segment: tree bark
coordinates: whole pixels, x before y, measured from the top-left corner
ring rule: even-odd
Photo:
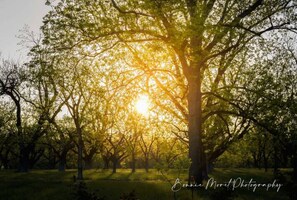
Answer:
[[[58,171],[61,172],[65,172],[67,160],[67,152],[62,152],[60,156],[59,164]]]
[[[202,144],[202,105],[201,82],[201,76],[199,70],[192,67],[192,71],[198,71],[198,73],[191,74],[188,80],[189,87],[188,100],[189,120],[188,118],[189,125],[188,123],[189,145],[189,158],[191,159],[191,163],[189,171],[189,178],[188,180],[189,184],[195,182],[193,183],[201,184],[203,180],[207,175],[206,166],[204,157],[205,157]]]
[[[149,160],[147,156],[145,158],[145,170],[148,174],[149,170]]]
[[[263,159],[265,172],[269,171],[268,170],[268,159],[265,155]]]
[[[277,145],[278,147],[278,144],[276,136],[274,134],[273,142],[274,146],[273,149],[274,149],[273,153],[274,165],[273,170],[274,168],[274,175],[277,175],[279,171],[279,160],[278,156],[279,152]]]
[[[104,164],[103,169],[109,169],[109,167],[110,159],[105,156],[102,156],[102,157]]]
[[[92,169],[93,167],[93,157],[85,157],[84,161],[85,163],[85,169]]]
[[[297,183],[297,156],[295,152],[295,156],[294,154],[292,160],[293,171],[293,175],[292,180],[295,182],[293,183]]]
[[[117,166],[118,162],[117,159],[114,159],[112,160],[113,166],[112,170],[113,168],[112,173],[116,173],[117,171]]]
[[[268,170],[268,164],[269,152],[268,154],[264,148],[263,156],[263,160],[265,172],[269,171]]]
[[[19,146],[20,150],[19,161],[19,167],[18,171],[21,172],[28,172],[29,168],[29,154],[28,150],[23,143],[24,142],[20,142]]]
[[[82,131],[80,127],[79,127],[77,131],[78,131],[78,170],[77,179],[79,180],[83,180],[83,144]]]
[[[84,154],[84,159],[83,157],[85,164],[85,169],[92,169],[94,166],[94,158],[97,152],[98,147],[97,146],[93,146],[88,152],[86,150]]]
[[[292,154],[291,162],[293,169],[292,179],[295,184],[297,184],[297,145],[295,142],[293,145],[292,151],[291,149],[293,156]]]
[[[13,100],[16,106],[16,121],[18,145],[19,145],[19,166],[18,171],[21,172],[28,172],[29,168],[29,153],[24,143],[24,140],[22,132],[22,128],[21,113],[21,109],[20,100],[11,93],[9,95]]]
[[[5,154],[3,155],[1,155],[1,163],[3,165],[4,169],[9,169],[9,150],[6,150]],[[1,168],[1,165],[0,166]]]
[[[202,138],[202,95],[201,91],[202,73],[202,68],[203,64],[202,59],[202,40],[203,26],[200,26],[201,30],[200,30],[190,37],[190,54],[189,65],[187,68],[183,68],[183,70],[188,82],[188,94],[187,98],[188,104],[188,125],[189,147],[189,157],[191,161],[189,172],[188,182],[189,184],[193,183],[201,184],[204,178],[207,177],[206,160],[206,156],[203,149]],[[198,11],[197,10],[197,0],[190,0],[186,2],[190,17],[191,25],[195,25],[197,22]],[[204,20],[200,18],[199,20]]]
[[[134,173],[136,172],[136,164],[135,153],[132,153],[131,167],[131,172]]]
[[[55,156],[52,148],[48,148],[48,169],[54,169],[56,165],[56,156]]]
[[[257,152],[254,152],[252,156],[253,158],[254,167],[257,168],[261,169],[260,168],[260,160],[258,154],[257,156]]]

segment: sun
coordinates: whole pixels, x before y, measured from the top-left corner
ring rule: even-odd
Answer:
[[[136,111],[141,114],[145,116],[147,116],[149,111],[149,100],[148,96],[144,95],[143,95],[139,97],[135,104]]]

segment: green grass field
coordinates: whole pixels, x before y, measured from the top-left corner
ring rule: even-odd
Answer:
[[[89,190],[96,193],[100,197],[104,196],[106,200],[119,200],[122,193],[128,193],[134,190],[137,196],[140,200],[166,200],[174,199],[174,194],[171,190],[169,179],[172,185],[177,177],[178,179],[178,172],[173,170],[166,173],[165,176],[155,170],[146,173],[142,170],[138,170],[137,172],[132,174],[129,169],[120,169],[117,174],[112,174],[111,171],[91,170],[84,171],[85,181]],[[0,200],[61,200],[74,199],[73,194],[74,191],[73,176],[77,174],[75,170],[69,170],[64,173],[58,172],[54,170],[34,170],[28,173],[16,173],[12,171],[0,171]],[[225,193],[231,194],[230,199],[263,200],[269,199],[282,200],[288,199],[285,191],[285,187],[281,187],[278,193],[274,187],[266,191],[266,188],[257,188],[255,192],[250,189],[241,187],[230,192],[217,188],[193,190],[182,189],[175,194],[175,199],[186,200],[191,200],[193,194],[193,198],[198,200],[217,199],[223,199]],[[223,183],[227,182],[232,178],[240,178],[248,182],[251,178],[258,183],[273,183],[272,173],[256,169],[215,169],[210,176],[215,179],[218,183]],[[179,175],[179,177],[182,183],[186,183],[186,170]]]

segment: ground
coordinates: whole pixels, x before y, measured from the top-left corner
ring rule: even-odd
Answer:
[[[246,199],[271,200],[287,200],[286,189],[283,185],[277,193],[277,187],[271,188],[266,192],[266,188],[257,188],[255,192],[251,191],[254,189],[242,186],[239,190],[239,186],[232,191],[232,184],[229,191],[218,187],[215,189],[211,188],[205,189],[196,189],[192,191],[183,188],[175,194],[171,191],[172,185],[178,177],[182,183],[186,183],[186,171],[179,172],[175,170],[162,173],[152,169],[148,174],[143,170],[137,170],[137,172],[132,174],[129,169],[120,169],[116,174],[112,174],[110,170],[84,170],[85,180],[89,191],[93,192],[98,196],[103,197],[107,200],[118,200],[123,193],[128,194],[134,190],[137,197],[141,200],[164,200],[179,199],[183,200],[192,199],[202,200],[213,199],[223,199],[225,198],[242,200]],[[33,170],[28,173],[17,173],[13,171],[0,171],[0,200],[60,200],[74,199],[74,177],[76,174],[76,170],[68,170],[64,173],[53,170]],[[252,179],[258,183],[265,184],[274,182],[271,170],[267,172],[257,169],[215,169],[210,176],[219,183],[227,183],[230,179],[235,180],[239,178],[247,183]]]

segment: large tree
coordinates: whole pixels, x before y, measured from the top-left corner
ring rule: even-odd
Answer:
[[[269,38],[266,33],[275,30],[283,30],[294,31],[295,24],[296,0],[244,0],[240,1],[232,0],[139,0],[118,1],[62,0],[44,18],[43,32],[45,36],[44,43],[49,44],[54,54],[67,55],[66,53],[81,57],[98,57],[110,64],[116,60],[121,68],[133,69],[144,75],[147,79],[146,85],[151,93],[158,90],[160,99],[155,102],[166,111],[176,117],[175,122],[187,127],[186,141],[188,142],[191,165],[189,171],[189,179],[199,183],[207,176],[206,163],[213,160],[223,152],[231,141],[241,137],[247,132],[250,121],[246,116],[251,107],[241,106],[230,101],[226,97],[242,102],[247,99],[236,97],[236,86],[242,83],[240,78],[242,67],[249,67],[253,62],[252,55],[258,51],[264,53],[261,49],[261,45],[266,43]],[[212,148],[210,156],[205,153],[205,148]],[[218,138],[215,145],[209,145],[214,137]],[[216,128],[212,130],[213,124],[221,124]],[[209,137],[205,134],[212,133],[213,137]]]

